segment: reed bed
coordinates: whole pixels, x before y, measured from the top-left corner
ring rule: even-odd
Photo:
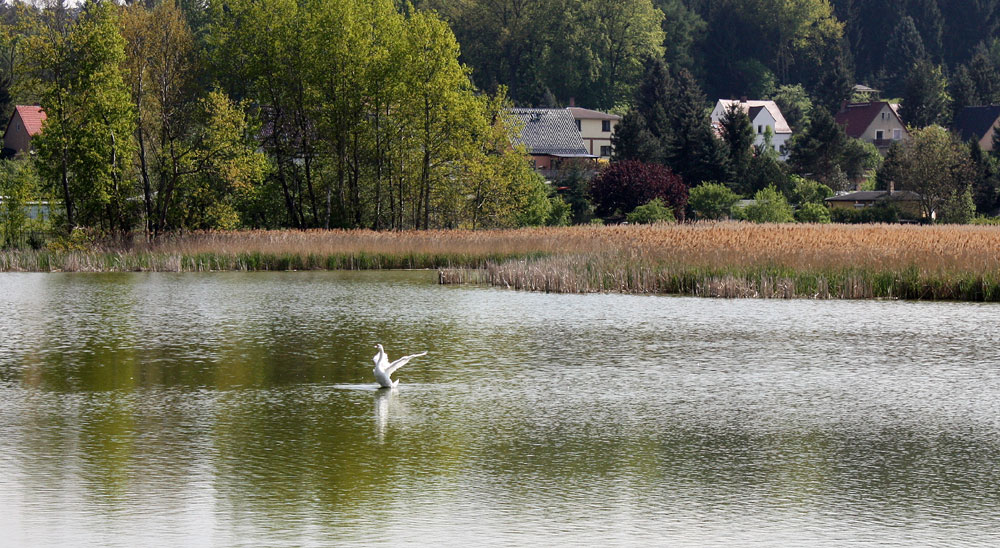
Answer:
[[[439,269],[440,283],[483,283],[524,290],[583,293],[591,292],[664,293],[724,297],[791,298],[889,298],[1000,301],[1000,226],[810,225],[757,225],[741,223],[699,223],[676,225],[545,228],[498,231],[429,231],[379,232],[362,230],[207,232],[169,235],[153,241],[97,245],[85,251],[0,251],[0,271],[160,271],[390,269],[406,268]]]

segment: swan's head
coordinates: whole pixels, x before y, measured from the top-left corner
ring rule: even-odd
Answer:
[[[383,351],[383,348],[381,344],[376,344],[375,347],[377,349],[380,351]]]

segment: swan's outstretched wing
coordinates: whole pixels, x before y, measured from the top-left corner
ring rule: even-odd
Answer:
[[[404,365],[413,358],[425,355],[428,353],[425,351],[417,354],[405,356],[398,359],[392,362],[385,370],[390,375],[396,370]]]

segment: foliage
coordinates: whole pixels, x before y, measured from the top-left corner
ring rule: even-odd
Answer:
[[[947,81],[943,74],[941,67],[934,65],[926,60],[920,60],[914,64],[906,77],[903,100],[900,109],[900,115],[907,125],[919,128],[935,124],[945,125],[950,122],[951,106],[951,99],[947,91]]]
[[[660,198],[655,198],[645,204],[638,206],[631,212],[626,215],[627,222],[634,224],[651,224],[661,222],[675,222],[675,217],[672,209],[666,206]]]
[[[830,187],[818,182],[793,175],[790,177],[792,186],[789,196],[791,203],[801,206],[807,204],[816,204],[823,205],[825,199],[833,196],[834,192]]]
[[[898,223],[902,216],[900,210],[894,206],[881,204],[870,207],[858,209],[836,208],[830,209],[831,219],[832,223],[856,224],[893,223]]]
[[[34,243],[30,241],[31,231],[39,229],[43,223],[41,220],[33,220],[29,215],[30,201],[38,201],[41,197],[41,183],[34,165],[30,159],[20,158],[16,159],[0,161],[0,248],[22,248]]]
[[[748,221],[756,223],[785,223],[794,221],[793,211],[786,198],[772,185],[755,193],[753,203],[745,207],[743,211],[744,218]]]
[[[698,217],[703,219],[720,220],[727,218],[731,215],[733,207],[741,198],[724,184],[712,182],[705,182],[689,190],[689,204]]]
[[[976,216],[976,208],[972,193],[971,188],[967,187],[952,192],[942,206],[940,215],[938,221],[942,223],[953,224],[968,224]]]
[[[912,131],[908,145],[897,150],[891,166],[893,170],[897,189],[913,191],[920,195],[921,207],[926,218],[930,218],[943,207],[952,196],[965,193],[974,174],[967,150],[958,138],[940,126],[931,126]]]
[[[83,6],[79,19],[50,27],[36,21],[26,37],[27,65],[32,67],[31,77],[40,91],[42,108],[47,112],[46,130],[32,141],[38,153],[40,175],[49,185],[61,193],[69,228],[78,224],[101,227],[114,232],[128,232],[134,225],[138,216],[133,205],[134,187],[128,172],[134,146],[131,136],[134,132],[135,118],[121,68],[125,61],[125,42],[119,30],[116,8],[113,4],[88,0]]]
[[[794,217],[797,222],[804,223],[831,223],[831,214],[829,208],[819,203],[812,202],[808,202],[801,205],[794,213]]]
[[[591,192],[596,208],[596,215],[606,219],[613,216],[618,212],[629,212],[655,198],[661,198],[666,206],[673,208],[679,218],[683,218],[683,210],[688,200],[687,188],[680,177],[664,166],[630,160],[613,163],[604,169],[592,182]]]
[[[736,187],[745,191],[748,186],[746,180],[750,165],[755,136],[750,118],[746,112],[739,103],[733,102],[727,106],[720,122],[722,139],[727,145],[729,164],[734,176]]]
[[[812,101],[803,86],[799,84],[781,86],[772,94],[770,98],[775,101],[786,121],[794,132],[800,131],[808,124],[810,114],[812,107]]]

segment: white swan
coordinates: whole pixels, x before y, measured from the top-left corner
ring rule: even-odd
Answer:
[[[377,344],[378,353],[373,358],[375,365],[373,372],[376,379],[379,385],[384,388],[392,388],[396,387],[399,381],[392,381],[390,377],[392,373],[407,363],[413,358],[426,355],[426,351],[421,353],[405,356],[390,363],[386,354],[381,344]]]

